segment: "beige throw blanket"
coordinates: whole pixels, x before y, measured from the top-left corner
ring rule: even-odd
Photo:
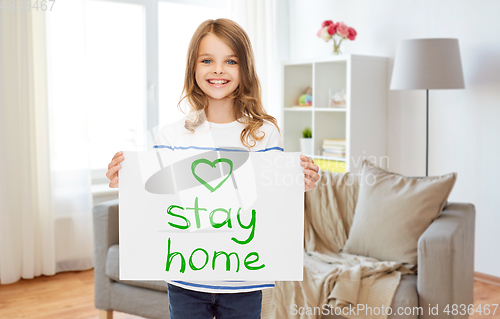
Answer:
[[[342,248],[347,240],[352,223],[359,189],[360,175],[333,173],[328,172],[320,172],[321,178],[316,189],[305,193],[305,204],[304,236],[305,241],[303,282],[276,282],[276,288],[263,290],[263,298],[262,319],[306,318],[315,319],[327,314],[336,314],[346,318],[360,318],[387,319],[387,311],[377,315],[366,310],[372,307],[372,312],[380,313],[373,308],[390,307],[402,274],[416,273],[400,263],[392,261],[380,261],[376,259],[342,252]]]

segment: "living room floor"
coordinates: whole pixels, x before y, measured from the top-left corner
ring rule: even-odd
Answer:
[[[15,283],[7,285],[0,285],[0,318],[46,319],[98,319],[98,311],[94,306],[94,269],[83,271],[64,272],[51,276],[40,276],[30,280],[22,279]],[[478,305],[499,304],[496,315],[470,315],[470,319],[489,318],[500,318],[500,286],[493,285],[478,281],[474,281],[474,301],[475,309]],[[143,317],[118,312],[114,312],[114,319],[139,319]]]

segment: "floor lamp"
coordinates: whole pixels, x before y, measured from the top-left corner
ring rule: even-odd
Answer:
[[[465,89],[459,48],[458,39],[438,38],[432,38],[430,39],[412,39],[400,41],[397,50],[394,65],[390,89],[393,90],[417,90],[422,89],[426,90],[426,176],[428,176],[429,112],[429,89]]]

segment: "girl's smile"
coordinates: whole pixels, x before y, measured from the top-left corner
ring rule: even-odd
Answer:
[[[212,86],[216,88],[221,88],[227,85],[230,81],[231,80],[221,79],[208,79],[207,82]]]

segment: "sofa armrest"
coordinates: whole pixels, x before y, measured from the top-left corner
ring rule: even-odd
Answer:
[[[94,246],[94,259],[95,264],[94,269],[95,293],[95,308],[105,310],[111,310],[110,289],[111,280],[106,274],[106,267],[108,248],[118,243],[119,236],[118,209],[118,199],[115,200],[107,201],[93,207]]]
[[[475,208],[473,204],[467,203],[448,203],[440,215],[427,229],[418,240],[418,270],[417,287],[419,298],[419,305],[423,310],[423,314],[418,318],[468,318],[467,312],[462,310],[464,306],[466,310],[469,304],[473,304],[474,266],[475,215]],[[430,308],[438,306],[438,316],[429,312]],[[452,315],[453,307],[457,308],[458,315]],[[449,313],[443,312],[448,304]]]

